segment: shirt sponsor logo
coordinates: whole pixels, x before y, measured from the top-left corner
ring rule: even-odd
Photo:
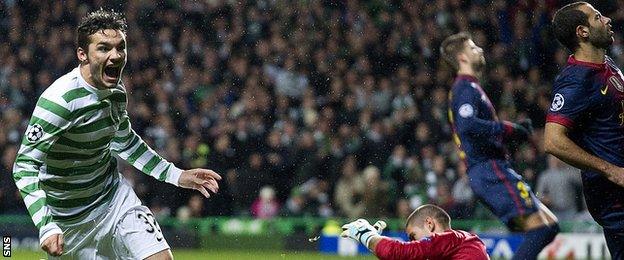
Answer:
[[[558,111],[564,106],[565,100],[562,94],[556,93],[554,96],[553,102],[552,102],[550,110],[553,111]]]

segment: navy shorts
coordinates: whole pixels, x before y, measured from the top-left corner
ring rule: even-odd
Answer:
[[[511,231],[521,231],[521,227],[517,222],[521,216],[526,216],[538,211],[540,202],[527,184],[522,179],[510,166],[508,162],[503,160],[489,160],[474,165],[468,170],[468,174],[471,188],[481,202],[487,206]]]
[[[608,180],[604,177],[595,173],[583,173],[583,188],[587,207],[592,216],[602,227],[609,251],[611,255],[611,259],[624,259],[624,189],[616,184]]]
[[[614,230],[604,229],[604,234],[607,245],[612,259],[624,259],[624,233],[620,230]]]

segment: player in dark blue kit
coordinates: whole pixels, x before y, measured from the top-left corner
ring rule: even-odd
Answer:
[[[576,2],[563,7],[556,12],[553,21],[553,30],[556,37],[563,45],[573,53],[569,58],[567,66],[562,69],[556,78],[553,87],[553,100],[547,118],[545,130],[545,151],[582,170],[583,189],[588,210],[596,221],[602,226],[609,250],[613,259],[624,259],[624,167],[624,101],[624,78],[621,72],[611,59],[606,55],[606,51],[614,41],[610,18],[604,16],[591,5],[585,2]]]
[[[457,70],[457,76],[449,95],[449,118],[454,131],[453,138],[460,151],[460,157],[466,164],[471,187],[481,202],[503,221],[512,232],[524,232],[524,240],[512,259],[536,259],[541,250],[551,242],[559,231],[557,219],[535,196],[529,187],[511,167],[507,159],[503,142],[510,140],[527,140],[531,130],[530,121],[525,121],[519,124],[499,120],[492,104],[480,85],[478,78],[486,64],[482,49],[476,45],[467,33],[459,33],[449,37],[441,44],[441,56]]]

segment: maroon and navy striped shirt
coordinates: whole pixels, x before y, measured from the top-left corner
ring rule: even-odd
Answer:
[[[620,167],[624,167],[624,76],[613,60],[606,56],[604,63],[599,64],[580,61],[570,56],[566,67],[561,70],[554,83],[552,92],[553,98],[550,110],[547,116],[547,122],[560,124],[568,128],[568,137],[576,144],[589,153]],[[624,228],[624,189],[611,182],[599,173],[591,171],[582,171],[584,193],[589,211],[598,223],[604,227],[620,229]]]

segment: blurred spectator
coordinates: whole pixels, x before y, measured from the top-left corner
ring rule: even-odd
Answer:
[[[235,214],[239,214],[247,210],[244,203],[246,193],[244,189],[245,186],[239,176],[239,173],[234,169],[229,169],[225,174],[223,183],[226,188],[225,193],[226,191],[228,196],[233,201],[228,205],[221,205],[225,207],[230,207],[231,212]]]
[[[209,163],[213,170],[221,173],[225,173],[229,169],[231,169],[233,164],[237,163],[236,159],[238,158],[236,154],[236,150],[232,148],[230,136],[229,135],[221,134],[216,140],[214,144],[214,148],[212,153],[205,151],[201,150],[200,154],[202,158],[207,158],[211,161]],[[200,149],[209,149],[206,147],[201,147],[200,145]]]
[[[452,210],[457,206],[451,192],[451,189],[449,183],[445,181],[443,181],[436,184],[436,197],[432,198],[431,201],[432,202],[442,208],[448,211]]]
[[[161,220],[171,215],[171,211],[169,207],[168,206],[163,204],[160,200],[154,200],[150,205],[150,209],[154,215],[154,216],[157,220]]]
[[[189,199],[186,204],[178,208],[176,212],[176,217],[180,222],[185,222],[192,218],[199,218],[205,216],[204,203],[202,195],[193,194]],[[155,216],[160,216],[161,213],[159,209],[158,212],[155,212]],[[160,209],[157,202],[154,208]]]
[[[282,215],[287,216],[317,216],[330,217],[334,215],[333,209],[331,208],[328,193],[329,189],[329,185],[326,181],[315,178],[312,178],[299,186],[293,189],[293,192],[282,209]]]
[[[341,176],[338,180],[334,196],[334,200],[340,213],[349,218],[359,218],[365,211],[365,205],[362,201],[363,194],[367,191],[367,187],[364,181],[357,171],[355,158],[352,156],[348,156],[345,160],[342,166],[342,172]]]
[[[252,215],[257,218],[264,219],[272,218],[278,215],[280,209],[279,203],[276,201],[275,192],[273,188],[269,186],[264,186],[260,191],[259,195],[252,205],[250,210]]]
[[[409,201],[405,199],[401,199],[396,202],[397,203],[396,210],[396,217],[400,219],[405,219],[401,217],[407,217],[411,214],[412,210],[409,204]]]
[[[545,156],[539,157],[538,156],[535,149],[532,147],[526,145],[519,147],[518,151],[516,154],[516,161],[518,173],[522,175],[524,180],[532,187],[535,187],[537,180],[538,173],[542,171],[546,168]]]
[[[255,199],[256,194],[258,194],[263,186],[270,183],[269,177],[266,169],[264,165],[264,161],[262,155],[255,153],[249,157],[249,161],[244,168],[240,171],[238,176],[236,176],[236,180],[241,184],[240,186],[244,192],[240,196],[242,206],[247,209],[251,206]]]
[[[455,180],[455,174],[453,170],[448,168],[446,162],[445,158],[441,156],[435,156],[432,162],[432,166],[431,170],[427,172],[425,176],[425,180],[428,186],[427,189],[427,193],[430,199],[435,199],[439,196],[438,191],[439,189],[438,184],[443,183],[446,185],[453,180]]]
[[[407,157],[407,151],[403,145],[396,145],[394,149],[385,166],[383,172],[383,176],[384,180],[389,181],[393,187],[394,193],[400,196],[407,181],[408,176],[407,176],[410,172],[410,164],[414,164]]]
[[[386,182],[381,180],[380,176],[380,172],[378,168],[372,165],[365,168],[362,173],[366,188],[363,194],[363,201],[365,210],[363,216],[374,217],[387,216],[388,200],[392,197],[388,196],[389,192],[389,184]]]
[[[202,196],[197,194],[193,194],[190,198],[187,204],[188,209],[189,208],[191,217],[201,217],[205,216],[205,214],[204,201]]]
[[[453,218],[458,219],[466,219],[471,217],[474,209],[474,205],[476,202],[471,186],[470,188],[469,177],[466,171],[466,165],[462,163],[458,163],[456,169],[457,169],[458,177],[454,184],[452,188],[452,194],[453,200],[455,204],[454,208],[449,211],[449,213]]]
[[[541,173],[536,186],[536,194],[545,205],[550,208],[558,218],[565,221],[574,219],[579,211],[578,205],[579,200],[583,200],[581,186],[582,188],[580,173],[577,169],[573,168],[550,154],[548,157],[548,167],[545,171]]]
[[[294,192],[288,199],[282,209],[282,215],[286,216],[295,217],[299,217],[303,216],[308,215],[306,209],[307,209],[306,204],[306,200],[304,196],[299,192]]]

